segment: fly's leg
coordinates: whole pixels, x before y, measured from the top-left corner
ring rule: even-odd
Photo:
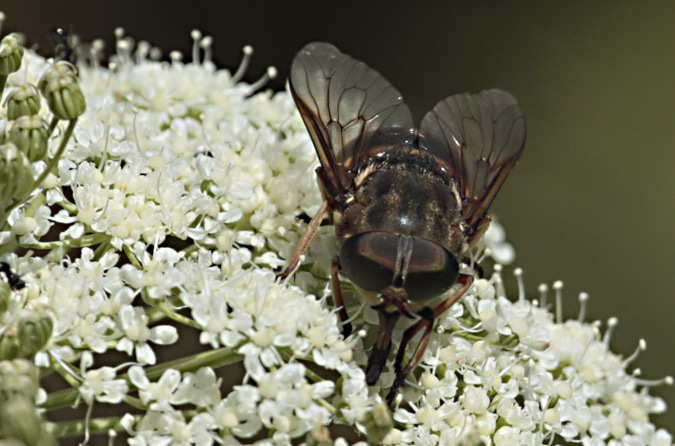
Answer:
[[[379,331],[378,338],[369,356],[366,371],[366,381],[368,385],[374,385],[377,381],[386,363],[391,347],[391,336],[396,323],[402,313],[396,312],[390,313],[381,308],[378,309],[379,321]]]
[[[400,388],[407,377],[419,362],[428,344],[435,319],[437,318],[450,308],[470,287],[473,282],[473,276],[461,274],[458,281],[460,288],[450,295],[433,310],[428,307],[424,307],[418,314],[422,317],[417,323],[411,326],[405,331],[395,359],[394,366],[396,374],[396,378],[386,399],[390,406],[399,388]],[[402,365],[407,345],[410,341],[423,327],[425,330],[420,341],[407,365],[404,369]]]
[[[294,254],[285,270],[281,274],[277,275],[277,278],[282,280],[289,276],[298,266],[301,256],[306,253],[315,234],[320,226],[324,216],[329,208],[328,201],[324,201],[320,208],[311,220],[296,249]]]
[[[333,294],[333,299],[334,305],[338,310],[338,314],[343,324],[342,334],[346,339],[352,332],[352,327],[351,323],[347,322],[348,318],[348,314],[344,305],[342,296],[341,287],[338,276],[338,272],[340,268],[339,258],[336,255],[333,259],[331,266],[331,286]]]

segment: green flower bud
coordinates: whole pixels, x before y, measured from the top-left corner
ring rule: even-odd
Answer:
[[[64,61],[59,61],[44,74],[39,82],[38,87],[40,91],[46,99],[50,109],[54,114],[57,119],[68,120],[75,119],[83,113],[86,107],[85,98],[79,86],[77,76],[77,69],[71,64]]]
[[[0,402],[0,438],[7,439],[16,439],[21,441],[28,446],[50,446],[55,444],[53,437],[45,431],[38,414],[33,400],[22,395],[13,395],[5,401]]]
[[[21,320],[19,323],[18,337],[20,345],[19,357],[30,359],[47,344],[51,337],[53,328],[53,322],[51,316],[43,316],[35,319]]]
[[[16,71],[20,68],[24,51],[24,48],[20,45],[16,35],[12,33],[4,37],[0,43],[0,75],[7,75]]]
[[[25,359],[16,359],[12,360],[6,360],[0,361],[0,381],[2,385],[0,389],[0,401],[12,394],[20,394],[32,399],[36,397],[38,392],[40,375],[38,367],[30,361]]]
[[[34,115],[38,113],[41,107],[40,97],[36,87],[30,84],[24,84],[14,89],[7,97],[7,115],[10,120],[15,120],[21,116],[30,115]]]
[[[373,410],[367,413],[364,420],[364,425],[367,430],[368,442],[374,444],[379,444],[392,429],[393,427],[393,420],[390,412],[388,408],[384,403],[380,403],[373,408]]]
[[[17,328],[17,324],[11,324],[4,328],[3,334],[0,334],[0,361],[14,359],[18,357],[20,348]]]
[[[20,358],[30,359],[47,344],[51,337],[53,326],[53,322],[50,316],[40,316],[31,315],[30,317],[8,325],[0,336],[0,360]]]
[[[4,281],[0,281],[0,315],[8,310],[11,291],[11,287],[8,283]]]
[[[30,163],[26,155],[21,151],[12,143],[8,143],[0,146],[0,177],[3,181],[0,181],[0,223],[4,223],[6,217],[4,211],[14,200],[19,199],[29,192],[34,185],[34,180],[30,168]]]
[[[10,141],[20,150],[26,154],[30,162],[33,162],[44,159],[47,151],[48,143],[48,135],[46,126],[43,120],[37,115],[31,115],[29,116],[22,116],[17,119],[10,128],[8,136]]]

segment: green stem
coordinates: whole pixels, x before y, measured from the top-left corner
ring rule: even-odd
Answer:
[[[57,117],[52,117],[52,119],[50,122],[48,129],[48,134],[50,137],[58,123],[59,119],[55,118]]]
[[[59,204],[62,208],[67,210],[71,215],[75,215],[79,212],[76,205],[66,200],[62,200]]]
[[[139,269],[142,269],[142,266],[140,262],[136,256],[126,244],[123,245],[123,250],[129,260],[130,263],[134,266]]]
[[[109,237],[108,239],[104,241],[96,248],[93,259],[96,261],[99,261],[111,247],[111,238]]]
[[[164,363],[145,368],[146,375],[150,381],[154,381],[160,378],[163,373],[170,368],[175,369],[182,373],[195,371],[203,367],[220,368],[238,362],[242,360],[242,356],[236,353],[229,348],[222,348],[214,350],[200,353],[186,357],[180,358]],[[53,410],[69,406],[75,403],[79,394],[77,388],[71,388],[51,393],[42,407],[47,410]],[[119,378],[124,379],[131,384],[127,374],[119,375]],[[79,383],[75,382],[70,384],[74,387],[79,386]]]
[[[241,361],[244,357],[227,347],[200,353],[186,357],[177,359],[146,368],[146,375],[148,379],[152,381],[160,378],[164,371],[171,369],[175,369],[182,373],[195,371],[204,367],[219,368]]]
[[[308,368],[306,366],[305,371],[305,375],[313,381],[316,382],[320,382],[325,381],[325,379],[319,375]]]
[[[51,433],[58,438],[70,437],[83,435],[87,427],[84,420],[72,420],[74,421],[51,422],[45,422],[46,429]],[[89,420],[88,429],[90,434],[105,434],[111,429],[117,431],[123,431],[124,429],[120,423],[122,418],[113,416],[112,417],[96,418]],[[134,415],[135,420],[134,423],[136,423],[142,419],[143,415]]]
[[[82,436],[87,428],[84,420],[76,420],[72,421],[52,422],[43,422],[48,432],[59,438]],[[122,417],[113,416],[107,417],[93,418],[89,420],[88,429],[90,435],[105,434],[112,430],[119,432],[124,432],[125,428],[121,424]],[[195,410],[184,410],[182,412],[187,422],[200,413]],[[138,415],[133,415],[134,421],[130,424],[135,425],[143,419],[144,415],[140,414]]]
[[[337,416],[337,408],[322,398],[320,398],[316,400],[320,405],[327,409],[333,416]]]
[[[182,250],[182,251],[185,255],[186,258],[190,256],[189,255],[198,250],[199,250],[199,246],[195,244],[191,244]]]
[[[123,397],[123,401],[129,405],[136,408],[140,410],[146,411],[149,408],[138,398],[127,395]]]
[[[69,121],[68,126],[65,132],[60,145],[55,155],[49,162],[46,168],[38,178],[35,183],[38,187],[49,174],[53,172],[57,164],[64,152],[68,142],[73,132],[77,122],[77,118],[76,118]]]
[[[44,193],[41,193],[34,197],[34,198],[26,208],[25,211],[25,215],[31,217],[35,216],[36,211],[41,205],[45,203],[46,197]]]
[[[483,336],[477,335],[469,333],[461,332],[457,332],[452,335],[455,336],[460,337],[468,340],[476,342],[477,341],[484,341],[487,339]]]
[[[1,97],[4,90],[5,84],[8,77],[8,75],[0,75],[0,97]]]
[[[41,242],[30,244],[23,244],[22,247],[29,249],[35,249],[42,250],[53,249],[68,250],[74,247],[77,248],[87,247],[100,244],[109,240],[110,236],[106,234],[89,234],[77,239],[69,239],[61,241]]]
[[[58,361],[52,355],[52,365],[54,370],[72,387],[76,388],[81,385],[81,381],[77,378]],[[77,389],[73,389],[75,394],[73,402],[79,393]]]
[[[169,318],[175,321],[188,326],[201,330],[203,327],[195,321],[185,316],[179,314],[175,312],[171,306],[165,302],[158,303],[160,304],[155,304],[155,308],[156,308],[163,314]]]

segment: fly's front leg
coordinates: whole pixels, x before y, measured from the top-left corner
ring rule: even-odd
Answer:
[[[348,316],[342,297],[341,287],[338,276],[338,272],[340,268],[339,258],[336,255],[333,259],[331,266],[331,285],[334,305],[338,311],[339,316],[343,325],[342,333],[345,338],[349,336],[352,331],[352,327],[351,323],[347,322]]]
[[[391,347],[391,337],[396,323],[402,313],[396,312],[390,313],[381,308],[378,309],[379,321],[379,329],[378,338],[369,356],[366,371],[366,381],[368,385],[374,385],[377,381],[386,363]]]
[[[405,331],[395,359],[394,366],[396,374],[395,380],[386,399],[390,406],[398,390],[403,384],[405,380],[419,362],[428,344],[435,319],[441,315],[446,311],[464,295],[474,281],[473,276],[469,275],[461,274],[457,282],[462,286],[440,303],[433,311],[429,307],[425,307],[417,313],[422,317],[417,323],[411,326]],[[407,345],[410,341],[422,328],[425,328],[423,335],[410,360],[404,369],[402,363]]]
[[[289,276],[298,266],[301,256],[306,253],[316,232],[320,226],[325,215],[329,208],[328,201],[324,201],[320,208],[311,220],[297,247],[295,252],[285,270],[281,274],[277,275],[277,278],[282,280]]]

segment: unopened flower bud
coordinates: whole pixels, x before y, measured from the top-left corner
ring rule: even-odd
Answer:
[[[5,395],[12,394],[20,394],[32,399],[36,397],[39,387],[39,381],[40,377],[39,368],[29,360],[23,359],[15,359],[13,360],[4,360],[0,361],[0,382],[2,382],[2,390]]]
[[[53,322],[50,316],[43,316],[41,317],[33,315],[26,319],[21,320],[8,325],[0,336],[0,360],[14,359],[19,358],[32,359],[35,354],[42,349],[51,337],[53,326]]]
[[[0,223],[5,221],[3,213],[4,209],[16,199],[20,198],[30,191],[34,181],[30,168],[30,163],[26,155],[11,143],[0,145],[0,177],[3,181],[0,181]]]
[[[19,355],[19,343],[17,325],[18,324],[14,323],[5,327],[0,337],[0,361],[16,359]]]
[[[41,105],[39,93],[34,85],[29,84],[25,84],[16,88],[10,92],[6,100],[7,102],[7,115],[10,120],[15,120],[22,116],[29,115],[34,115],[38,113],[41,107]]]
[[[374,407],[372,411],[368,412],[364,421],[364,425],[367,429],[368,441],[374,444],[379,444],[392,429],[393,427],[393,420],[390,412],[386,404],[380,403]]]
[[[38,85],[40,91],[46,99],[49,107],[57,119],[68,120],[75,119],[83,113],[86,107],[85,99],[78,82],[77,75],[77,69],[70,63],[63,61],[59,61],[42,76]]]
[[[20,44],[16,35],[12,33],[4,37],[0,43],[0,75],[8,75],[18,70],[21,66],[24,49]]]
[[[0,315],[8,310],[9,306],[10,297],[11,291],[11,287],[8,283],[4,281],[0,281]]]
[[[33,400],[25,396],[19,394],[10,396],[7,400],[0,402],[0,438],[17,439],[21,441],[26,445],[51,445],[55,444],[53,437],[47,433],[42,425],[41,420],[37,412]]]
[[[41,160],[45,157],[48,145],[48,135],[46,126],[42,118],[36,115],[22,116],[15,121],[10,130],[8,136],[10,141],[20,150],[27,155],[30,162]]]
[[[39,317],[33,317],[30,319],[25,319],[19,322],[18,336],[20,343],[20,347],[19,356],[23,358],[30,359],[47,344],[51,337],[53,328],[53,321],[51,317],[47,315]]]

